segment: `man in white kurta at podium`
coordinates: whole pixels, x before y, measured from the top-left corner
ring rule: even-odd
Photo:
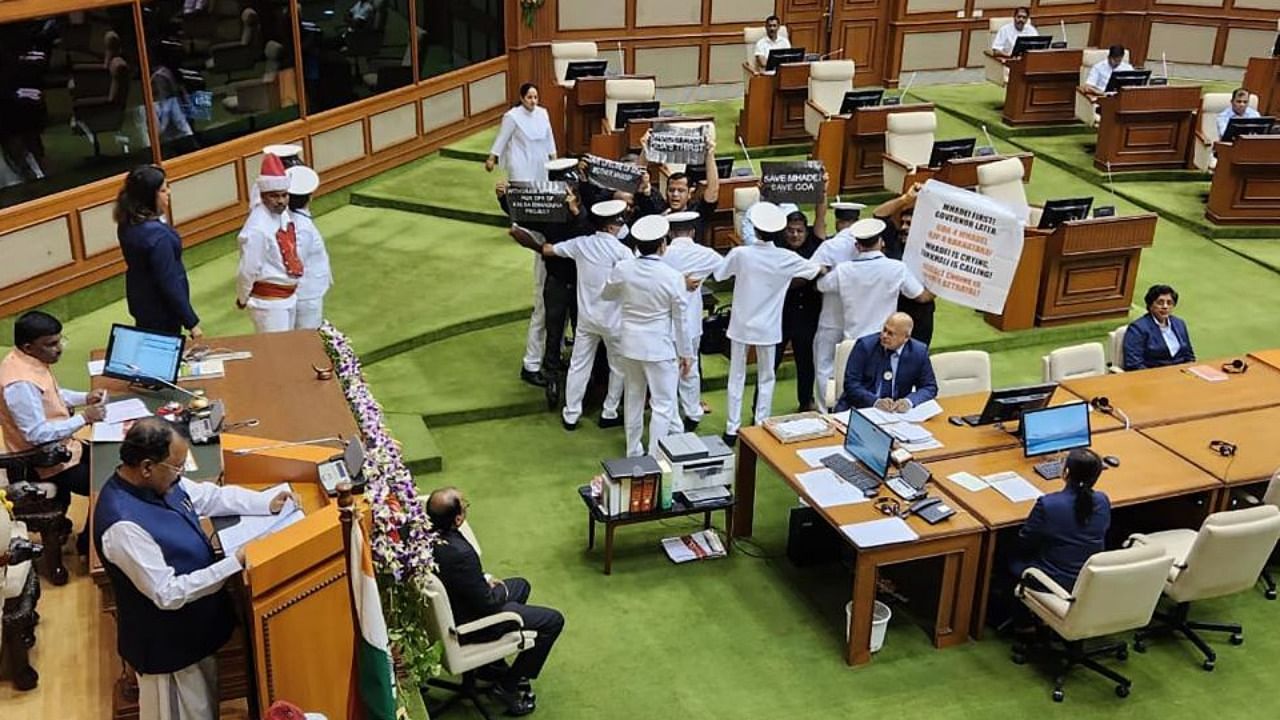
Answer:
[[[1005,25],[1000,28],[992,42],[991,50],[996,54],[1002,57],[1010,57],[1018,37],[1029,36],[1037,36],[1039,33],[1029,21],[1029,8],[1021,7],[1015,10],[1012,22]]]
[[[313,221],[309,206],[311,197],[318,188],[319,175],[310,168],[299,165],[287,169],[286,173],[290,180],[288,209],[296,226],[300,251],[306,253],[302,256],[303,275],[298,284],[294,324],[294,329],[318,329],[323,321],[323,299],[332,284],[330,261],[323,238]]]
[[[701,403],[700,387],[701,377],[697,356],[701,342],[704,307],[702,293],[702,282],[719,268],[725,258],[710,248],[694,241],[701,218],[697,212],[687,211],[668,214],[666,218],[671,225],[668,245],[661,259],[686,278],[684,326],[676,329],[685,335],[694,355],[695,361],[687,372],[681,375],[678,382],[678,410],[683,417],[685,431],[695,431],[705,413]]]
[[[887,318],[896,311],[899,295],[924,303],[934,297],[902,262],[885,256],[883,252],[883,236],[887,227],[885,222],[877,218],[868,218],[853,224],[851,231],[857,243],[858,255],[853,259],[838,265],[818,281],[818,288],[822,293],[838,292],[843,308],[844,340],[854,340],[879,331]]]
[[[298,284],[304,273],[297,229],[288,210],[290,180],[280,159],[267,153],[263,158],[261,172],[256,182],[262,203],[252,209],[239,235],[240,261],[238,269],[236,307],[249,310],[256,332],[282,332],[294,329]]]
[[[754,346],[757,371],[757,399],[754,415],[755,424],[760,424],[770,416],[775,377],[774,368],[775,348],[782,340],[781,319],[786,292],[794,278],[814,279],[819,273],[821,266],[782,246],[787,223],[786,215],[777,205],[762,201],[749,210],[758,243],[733,248],[714,276],[718,281],[736,277],[727,336],[731,342],[725,441],[731,446],[736,440],[740,424],[742,399],[746,376],[747,349]]]
[[[1096,103],[1099,98],[1105,94],[1107,86],[1114,71],[1120,71],[1125,72],[1134,70],[1133,66],[1124,59],[1126,51],[1123,45],[1112,45],[1109,49],[1108,56],[1094,65],[1088,73],[1084,89],[1085,93]]]
[[[825,412],[824,402],[826,385],[834,375],[834,357],[837,345],[843,338],[843,307],[837,290],[822,294],[822,303],[817,330],[813,342],[813,353],[815,372],[816,399],[819,409]],[[839,202],[832,205],[835,217],[837,233],[818,246],[811,260],[828,270],[857,256],[858,251],[851,229],[865,205],[859,203]]]
[[[756,69],[763,72],[765,70],[770,52],[776,49],[789,49],[791,45],[787,37],[780,35],[781,21],[777,15],[770,15],[765,22],[765,30],[766,34],[757,41],[754,52],[757,67]]]

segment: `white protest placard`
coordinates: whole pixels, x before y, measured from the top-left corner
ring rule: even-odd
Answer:
[[[960,305],[992,313],[1002,313],[1023,248],[1023,229],[1013,210],[985,196],[930,179],[918,195],[906,244],[903,261],[936,296]]]
[[[644,149],[644,156],[652,162],[663,163],[696,164],[704,161],[707,153],[707,145],[704,126],[657,125],[649,134]]]

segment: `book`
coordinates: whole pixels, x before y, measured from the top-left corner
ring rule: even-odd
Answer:
[[[225,376],[225,369],[223,360],[219,359],[187,361],[182,363],[179,368],[178,381],[201,379],[221,378]]]
[[[691,561],[724,557],[726,553],[722,542],[714,529],[707,529],[688,535],[662,539],[662,546],[669,559],[678,564]]]
[[[1228,376],[1220,370],[1207,365],[1196,365],[1183,370],[1186,372],[1208,382],[1220,382],[1228,380]]]

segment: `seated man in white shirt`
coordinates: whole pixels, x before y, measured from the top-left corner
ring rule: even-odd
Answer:
[[[1084,89],[1085,93],[1096,103],[1098,98],[1106,94],[1106,89],[1113,71],[1130,71],[1134,70],[1133,66],[1124,60],[1126,51],[1123,45],[1113,45],[1109,47],[1108,57],[1094,65],[1089,72]]]
[[[1231,119],[1236,118],[1246,119],[1260,117],[1260,113],[1255,109],[1249,106],[1249,91],[1243,88],[1239,88],[1233,91],[1230,105],[1218,114],[1216,120],[1219,139],[1223,136]]]
[[[1018,36],[1037,36],[1039,33],[1029,21],[1029,8],[1021,7],[1015,10],[1012,23],[1006,24],[999,29],[992,43],[991,49],[995,55],[1006,58],[1011,56]]]
[[[766,19],[765,24],[766,35],[758,40],[755,47],[755,55],[756,69],[761,72],[765,71],[770,52],[775,49],[787,49],[791,47],[788,38],[780,36],[781,21],[777,15],[771,15]]]

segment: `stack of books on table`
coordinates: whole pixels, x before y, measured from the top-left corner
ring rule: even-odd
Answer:
[[[662,469],[655,459],[648,455],[603,461],[604,473],[599,504],[604,513],[611,516],[624,514],[650,512],[660,505]]]
[[[666,538],[662,540],[664,550],[670,559],[676,563],[724,557],[726,553],[723,545],[715,530],[710,528],[692,534],[679,537]]]

